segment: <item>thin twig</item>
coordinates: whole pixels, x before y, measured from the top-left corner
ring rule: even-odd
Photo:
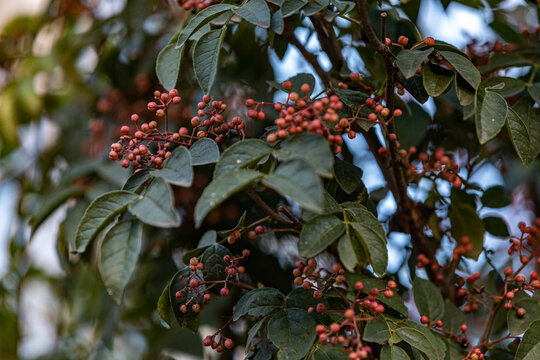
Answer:
[[[275,211],[260,197],[256,191],[249,187],[248,186],[245,190],[245,191],[256,204],[264,211],[275,220],[282,223],[289,225],[293,224],[294,223],[284,218]]]

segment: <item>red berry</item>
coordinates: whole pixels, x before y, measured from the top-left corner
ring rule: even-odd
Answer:
[[[229,290],[226,288],[222,288],[220,291],[221,296],[228,296],[229,294]]]
[[[251,256],[250,255],[250,251],[248,249],[244,249],[242,252],[242,256],[245,257]]]
[[[292,82],[288,80],[282,83],[282,86],[285,91],[290,91],[292,88]]]
[[[466,324],[462,324],[460,328],[462,332],[466,332],[467,330],[467,326]]]
[[[424,39],[424,43],[429,46],[433,46],[435,45],[435,41],[434,38],[430,37],[428,37]]]
[[[421,316],[420,322],[423,324],[427,324],[429,323],[429,319],[428,317],[424,315],[425,316]]]
[[[225,340],[224,344],[225,348],[230,349],[232,349],[234,346],[234,342],[230,339],[226,339],[228,340]]]
[[[355,311],[352,309],[347,309],[344,314],[347,319],[353,319],[355,316]]]

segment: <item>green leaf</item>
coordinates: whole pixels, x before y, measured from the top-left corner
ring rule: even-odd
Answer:
[[[178,48],[182,47],[192,34],[201,26],[208,22],[213,18],[236,7],[236,5],[228,4],[216,4],[199,11],[196,15],[189,19],[188,23],[181,31],[177,41],[176,46]]]
[[[314,0],[313,2],[309,2],[302,10],[306,16],[310,16],[315,14],[327,8],[329,4],[329,0]]]
[[[270,10],[268,6],[264,0],[251,0],[242,6],[242,7],[234,9],[233,12],[245,20],[255,25],[265,29],[270,27]]]
[[[540,104],[540,83],[535,83],[528,87],[528,92],[531,97],[536,103]]]
[[[375,320],[366,322],[362,339],[368,342],[373,342],[377,343],[382,344],[386,342],[390,339],[391,335],[389,328],[386,321],[381,317],[377,317]]]
[[[194,173],[193,175],[192,161],[190,153],[186,148],[180,146],[173,150],[170,156],[164,162],[164,167],[160,171],[156,171],[152,173],[155,177],[160,177],[168,183],[178,186],[185,187],[191,187],[193,180]]]
[[[328,306],[328,303],[325,298],[315,299],[313,296],[313,289],[305,289],[302,287],[297,287],[288,294],[285,299],[285,308],[297,308],[306,310],[310,307],[316,307],[317,303],[322,303]],[[313,316],[317,316],[314,313]]]
[[[279,350],[277,357],[280,360],[295,360],[300,359],[306,355],[311,348],[315,339],[316,334],[315,329],[316,324],[312,317],[305,310],[293,308],[278,312],[270,318],[267,327],[269,338]]]
[[[234,144],[223,152],[221,158],[217,163],[214,170],[214,178],[216,178],[231,171],[251,166],[257,163],[266,156],[272,153],[272,148],[264,141],[257,139],[247,139],[242,141],[241,141]]]
[[[482,251],[483,249],[483,239],[485,230],[482,221],[473,207],[464,203],[456,203],[458,204],[451,203],[449,210],[449,216],[451,224],[451,232],[453,237],[459,242],[463,236],[469,236],[470,240],[473,245],[473,250],[465,255],[476,260]]]
[[[348,360],[348,356],[346,352],[341,349],[335,347],[330,345],[318,345],[316,350],[313,354],[313,360]]]
[[[528,329],[525,333],[520,343],[515,356],[515,360],[535,360],[540,358],[540,321],[535,321]]]
[[[130,176],[127,180],[122,189],[122,190],[132,192],[139,192],[141,187],[146,184],[146,183],[150,178],[154,170],[148,169],[141,169]]]
[[[381,353],[381,360],[410,360],[410,358],[405,350],[400,347],[387,344],[382,348]]]
[[[399,81],[403,84],[404,88],[419,102],[422,104],[426,102],[429,98],[429,96],[426,91],[423,85],[423,80],[421,75],[415,75],[411,78],[407,79],[399,72],[397,76]]]
[[[213,30],[203,35],[196,43],[194,48],[193,63],[193,68],[197,79],[201,88],[205,93],[209,93],[211,87],[214,81],[217,71],[218,65],[218,61],[222,43],[228,27],[224,26],[221,29]]]
[[[454,67],[455,71],[461,75],[474,89],[477,89],[480,83],[481,79],[480,73],[470,60],[463,56],[454,52],[448,51],[440,51],[439,53]]]
[[[406,342],[414,348],[419,350],[426,355],[428,359],[433,360],[444,360],[438,353],[435,345],[428,336],[424,333],[417,329],[408,327],[403,327],[396,329],[397,334]]]
[[[540,298],[527,298],[529,297],[518,300],[514,304],[516,308],[523,308],[526,310],[526,314],[522,317],[518,317],[516,309],[512,309],[507,312],[507,321],[509,333],[513,336],[517,336],[522,334],[536,321],[540,321]]]
[[[279,9],[272,15],[271,22],[271,27],[274,32],[279,35],[283,34],[285,24],[283,18],[281,9]]]
[[[454,334],[459,334],[461,331],[461,325],[465,324],[466,322],[465,314],[458,308],[447,298],[444,303],[443,329],[450,332]]]
[[[455,87],[456,95],[460,104],[463,106],[473,105],[476,97],[476,93],[475,89],[466,82],[461,75],[457,74],[455,76]]]
[[[175,227],[179,226],[181,222],[178,212],[174,206],[174,200],[172,190],[165,180],[156,177],[149,186],[144,197],[140,198],[136,201],[129,204],[128,208],[129,212],[135,216],[141,221],[152,226],[163,227]]]
[[[343,103],[351,108],[355,113],[358,109],[358,107],[364,105],[368,97],[365,93],[357,90],[347,89],[343,89],[338,87],[332,86],[331,88],[334,93],[338,96]],[[366,110],[365,116],[367,117],[370,111]],[[362,109],[360,113],[362,116]]]
[[[236,227],[230,228],[232,229],[218,231],[217,233],[220,237],[225,238],[232,234],[235,231],[239,229],[243,229],[247,213],[245,210],[244,212],[240,218],[235,226]]]
[[[525,89],[525,82],[522,80],[514,78],[499,76],[495,76],[485,79],[480,85],[479,89],[487,89],[498,93],[505,98],[513,96],[518,94]],[[496,88],[496,85],[500,85],[498,84],[502,84],[502,88]]]
[[[351,11],[356,6],[355,2],[349,1],[333,0],[332,3],[338,10],[340,14],[345,14]]]
[[[157,58],[155,71],[159,81],[165,89],[169,91],[175,88],[178,78],[181,60],[185,49],[185,47],[178,48],[174,42],[169,44],[160,51]]]
[[[412,146],[418,146],[425,137],[430,124],[432,123],[431,117],[420,105],[413,101],[406,104],[410,109],[410,113],[404,112],[400,118],[395,120],[396,133],[397,133],[401,148],[408,148]]]
[[[246,348],[248,349],[251,347],[253,340],[258,333],[265,324],[268,319],[265,317],[259,320],[256,324],[252,326],[248,333],[248,336],[246,342]]]
[[[365,186],[362,181],[363,171],[358,167],[346,161],[336,159],[334,165],[334,171],[336,180],[343,190],[348,194],[350,194],[356,190],[361,186]]]
[[[485,95],[483,96],[478,92],[476,100],[476,114],[475,119],[477,136],[481,144],[484,144],[496,136],[500,131],[504,125],[508,108],[507,104],[504,98],[496,92],[490,91],[485,91]]]
[[[225,279],[227,275],[226,269],[230,264],[224,261],[225,256],[233,257],[233,254],[224,246],[219,244],[215,244],[206,248],[200,257],[200,261],[204,266],[202,273],[205,281],[219,281]],[[211,289],[218,294],[222,287],[223,286],[219,285]]]
[[[206,34],[212,30],[212,26],[210,21],[202,26],[190,36],[190,41],[197,42],[202,36]],[[219,16],[217,20],[216,18],[216,21],[219,21]],[[227,13],[222,15],[226,15],[227,17]]]
[[[218,146],[215,141],[209,138],[203,138],[196,141],[190,148],[190,150],[192,165],[195,166],[210,164],[218,162],[220,158],[220,154]]]
[[[163,290],[157,304],[157,310],[158,314],[165,324],[170,328],[171,324],[171,320],[172,306],[169,293],[170,293],[170,287],[173,279],[171,279]]]
[[[534,161],[533,151],[533,147],[529,130],[527,126],[520,116],[518,115],[514,109],[510,108],[509,107],[506,119],[506,126],[510,136],[513,145],[519,157],[524,165],[528,167]]]
[[[502,218],[493,216],[489,216],[482,219],[485,229],[491,234],[495,236],[502,237],[508,237],[509,235],[508,226]]]
[[[115,219],[117,215],[124,211],[129,204],[137,199],[137,195],[127,191],[112,191],[97,198],[92,202],[85,212],[79,224],[74,242],[71,247],[70,251],[79,253],[84,252],[88,244],[108,225]]]
[[[141,247],[142,231],[141,223],[133,219],[125,219],[118,222],[107,232],[101,244],[98,259],[98,265],[101,276],[108,292],[117,303],[121,303],[124,290],[128,282],[135,267],[139,252]]]
[[[420,50],[403,50],[398,53],[396,60],[397,65],[405,77],[405,78],[409,79],[415,75],[418,68],[428,57],[432,53],[434,49],[430,48],[424,51]]]
[[[287,196],[298,203],[304,208],[314,212],[321,213],[323,205],[323,188],[320,180],[317,174],[310,164],[302,160],[292,160],[279,165],[274,173],[264,178],[262,182],[265,186],[272,189],[282,195]]]
[[[264,175],[258,171],[241,169],[239,170],[230,172],[223,176],[215,177],[204,190],[195,207],[194,217],[196,229],[200,227],[205,217],[211,210],[219,205],[228,198],[244,188],[254,181],[262,177]]]
[[[482,74],[487,74],[499,69],[513,67],[517,67],[530,66],[531,62],[525,58],[517,54],[506,53],[504,54],[496,54],[491,57],[488,64],[479,68]]]
[[[413,291],[415,303],[421,316],[427,316],[432,323],[443,318],[445,309],[442,295],[437,287],[429,281],[418,277],[416,277],[413,283]]]
[[[233,321],[236,321],[243,316],[247,315],[254,316],[265,316],[284,305],[284,296],[280,291],[274,288],[267,287],[263,288],[258,288],[250,291],[243,296],[234,307],[233,314]]]
[[[495,208],[500,208],[505,207],[511,204],[511,198],[504,186],[497,185],[486,189],[482,195],[481,200],[482,204],[486,207]]]
[[[294,14],[299,12],[308,2],[307,0],[284,0],[282,5],[281,8],[282,13],[284,18],[288,17]]]
[[[189,264],[190,259],[194,257],[198,257],[206,248],[217,243],[217,234],[215,230],[210,230],[205,232],[199,241],[197,248],[188,251],[183,255],[182,260],[185,265]]]
[[[300,134],[302,135],[292,137],[283,142],[280,147],[275,153],[279,160],[284,161],[296,159],[300,159],[305,161],[311,165],[317,172],[321,176],[329,178],[333,176],[334,156],[331,151],[326,139],[321,136],[307,133]]]
[[[424,65],[423,70],[423,84],[427,94],[433,97],[437,97],[441,95],[448,89],[452,82],[454,76],[453,72],[438,66],[432,64],[428,62]]]
[[[339,257],[342,263],[346,269],[353,272],[356,265],[363,264],[367,263],[367,256],[361,242],[352,230],[347,226],[346,230],[346,234],[341,237],[338,243],[337,249]]]
[[[184,313],[180,311],[180,306],[189,302],[190,305],[203,303],[203,294],[205,289],[205,285],[200,285],[196,288],[189,287],[190,278],[198,279],[200,283],[204,280],[201,273],[198,270],[193,277],[189,267],[185,267],[174,275],[169,286],[169,300],[175,316],[179,325],[182,327],[187,327],[194,331],[197,331],[199,323],[199,318],[200,314],[193,311],[191,306],[187,306],[187,312]]]
[[[365,251],[368,255],[369,261],[376,273],[382,275],[386,270],[388,259],[388,255],[386,235],[385,231],[381,224],[373,214],[362,205],[354,203],[343,203],[346,212],[353,216],[350,225],[360,240],[363,246]]]
[[[300,234],[298,245],[298,250],[301,256],[308,258],[313,257],[323,251],[342,235],[345,229],[342,221],[334,215],[320,215],[305,223]]]

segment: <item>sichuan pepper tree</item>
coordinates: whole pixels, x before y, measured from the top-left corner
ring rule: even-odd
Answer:
[[[218,302],[222,309],[217,331],[202,338],[202,344],[221,353],[242,345],[249,359],[464,359],[532,359],[540,357],[540,280],[535,269],[540,265],[540,221],[515,219],[518,233],[511,233],[502,217],[484,211],[509,206],[508,189],[502,186],[483,187],[472,175],[490,163],[505,172],[505,158],[519,158],[521,165],[512,164],[513,170],[531,168],[540,150],[540,97],[538,28],[515,30],[505,22],[495,0],[486,5],[496,16],[491,26],[503,39],[487,43],[471,42],[464,50],[420,33],[415,26],[419,8],[416,2],[391,3],[359,1],[247,0],[239,3],[179,0],[177,10],[191,12],[157,56],[155,72],[160,83],[145,101],[146,109],[130,115],[124,111],[113,132],[118,135],[108,150],[109,159],[134,172],[121,188],[98,195],[86,209],[72,238],[67,239],[72,261],[95,260],[108,294],[123,307],[130,303],[124,292],[143,275],[135,269],[153,260],[144,243],[158,233],[173,245],[166,256],[181,258],[182,266],[160,279],[162,294],[151,299],[164,327],[178,325],[197,331],[207,308]],[[269,46],[279,58],[291,47],[296,49],[312,69],[287,79],[268,79],[267,84],[252,84],[252,90],[225,96],[231,66],[269,57]],[[387,186],[369,193],[362,180],[364,171],[355,159],[354,143],[364,140]],[[410,241],[400,265],[411,281],[387,271],[390,262],[388,238],[404,233]],[[487,234],[507,241],[506,259],[493,259]],[[299,29],[315,37],[329,63],[298,39]],[[391,215],[381,216],[380,201],[386,195],[396,203]],[[216,219],[227,214],[233,204],[234,228],[219,227]],[[432,98],[436,108],[432,120],[422,105]],[[249,75],[249,81],[265,82],[267,72]],[[255,42],[264,50],[262,57],[250,48]],[[113,111],[101,101],[97,109],[103,113]],[[293,238],[294,249],[279,245]],[[184,85],[194,80],[200,91]],[[352,49],[359,56],[350,60],[347,55]],[[44,220],[34,217],[34,228]],[[197,181],[201,173],[209,182]],[[252,34],[239,40],[243,31]],[[235,67],[236,77],[244,73]],[[286,263],[293,256],[293,268]]]

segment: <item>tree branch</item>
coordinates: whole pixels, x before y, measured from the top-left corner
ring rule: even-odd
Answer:
[[[279,214],[275,211],[260,197],[256,191],[249,187],[248,186],[245,190],[245,191],[256,204],[271,217],[275,220],[284,224],[290,225],[294,224],[293,222],[286,219]]]
[[[431,258],[434,258],[436,249],[425,235],[424,230],[424,221],[418,208],[412,200],[408,197],[407,192],[408,184],[405,178],[402,167],[402,162],[396,142],[389,139],[389,134],[395,133],[394,123],[390,122],[387,126],[386,136],[390,154],[390,163],[397,190],[394,195],[398,208],[400,216],[405,217],[401,223],[406,224],[414,247],[420,252]],[[397,69],[393,66],[393,60],[394,56],[388,47],[377,36],[370,21],[366,0],[357,0],[357,9],[363,30],[370,45],[383,57],[387,74],[387,78],[385,94],[386,107],[393,113],[395,106],[394,102],[395,98],[395,86]],[[438,283],[435,273],[429,268],[426,268],[429,277],[432,282]],[[386,18],[383,14],[381,28],[383,38],[385,35],[385,22]],[[441,286],[441,291],[446,295],[453,294],[448,287]],[[390,182],[387,177],[387,182],[392,183]]]

